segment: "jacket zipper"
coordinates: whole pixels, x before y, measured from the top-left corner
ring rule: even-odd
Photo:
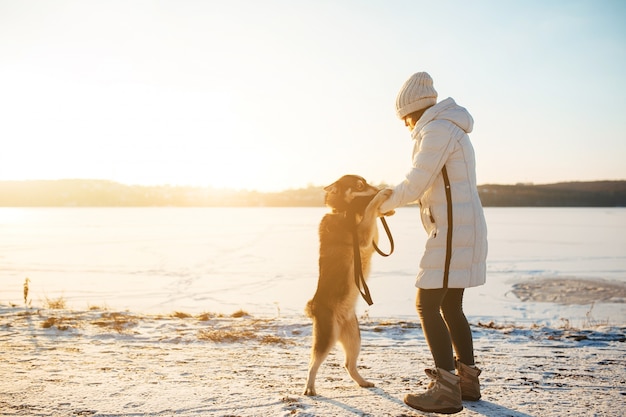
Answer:
[[[446,253],[444,269],[444,273],[443,288],[448,288],[448,284],[452,251],[452,244],[453,222],[452,200],[450,183],[447,171],[445,164],[442,169],[442,173],[444,181],[446,198],[447,204],[447,217],[448,223],[446,245]]]

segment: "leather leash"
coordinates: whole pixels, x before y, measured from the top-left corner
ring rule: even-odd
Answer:
[[[372,242],[375,249],[377,253],[384,257],[388,257],[389,256],[393,253],[394,249],[394,241],[387,223],[384,217],[380,217],[381,222],[384,228],[390,243],[390,250],[388,254],[386,254],[379,249],[375,242]]]
[[[371,306],[373,303],[370,292],[364,277],[362,268],[356,223],[354,221],[353,226],[353,239],[354,261],[354,265],[355,283],[363,299]],[[380,250],[374,241],[371,241],[376,251],[382,256],[386,257],[392,254],[394,250],[394,242],[390,230],[384,217],[380,217],[380,218],[390,242],[390,252],[386,254]],[[352,218],[355,220],[355,216]]]

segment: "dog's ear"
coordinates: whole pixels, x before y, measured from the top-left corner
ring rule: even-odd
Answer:
[[[337,182],[336,182],[332,184],[325,187],[324,186],[324,191],[328,193],[334,193],[338,192],[338,186]]]

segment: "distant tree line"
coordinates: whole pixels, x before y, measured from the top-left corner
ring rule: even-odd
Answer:
[[[508,185],[485,185],[479,186],[479,193],[483,206],[510,207],[519,206],[552,207],[626,207],[626,181],[596,181],[594,182],[571,182],[537,185],[526,184]]]
[[[267,192],[219,189],[208,187],[160,186],[146,186],[126,185],[106,180],[60,180],[48,181],[0,181],[0,206],[9,207],[48,207],[52,206],[73,207],[130,207],[137,206],[214,207],[225,206],[312,207],[324,205],[324,194],[323,187],[314,186],[277,192]],[[538,185],[527,184],[507,185],[479,185],[479,195],[484,206],[512,207],[530,206],[537,207],[626,207],[626,181],[598,181],[594,182],[572,182]]]

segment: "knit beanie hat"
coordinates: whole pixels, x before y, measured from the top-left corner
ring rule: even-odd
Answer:
[[[418,72],[413,75],[405,82],[397,96],[396,103],[397,116],[401,119],[414,112],[436,104],[437,100],[437,93],[433,86],[433,81],[429,74],[425,72]]]

